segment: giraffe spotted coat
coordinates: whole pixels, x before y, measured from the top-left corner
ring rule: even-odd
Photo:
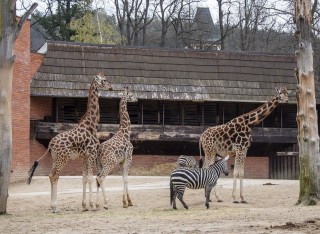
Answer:
[[[233,119],[225,124],[211,127],[205,130],[200,137],[199,145],[200,151],[200,160],[199,164],[202,164],[201,146],[202,147],[205,155],[204,167],[207,168],[215,162],[216,154],[225,157],[229,155],[235,157],[234,177],[232,197],[235,203],[237,203],[235,192],[237,179],[239,176],[240,182],[240,194],[241,202],[245,203],[243,195],[243,187],[244,167],[247,151],[251,144],[252,140],[251,132],[252,128],[258,124],[264,119],[282,102],[288,102],[288,95],[289,93],[285,87],[277,89],[277,93],[273,98],[256,109]],[[214,187],[214,191],[218,201],[222,201],[219,197]]]
[[[124,92],[119,104],[119,110],[120,120],[119,129],[112,138],[104,142],[100,146],[97,161],[98,172],[97,179],[97,193],[96,206],[99,207],[99,188],[101,185],[101,188],[104,200],[104,208],[108,210],[108,198],[107,200],[104,184],[105,177],[117,166],[120,165],[122,170],[123,176],[123,182],[124,186],[123,191],[123,207],[125,208],[133,205],[128,192],[128,174],[132,161],[133,146],[130,140],[131,128],[131,124],[130,119],[127,108],[127,102],[137,102],[137,100],[129,90],[125,88]]]
[[[52,212],[58,212],[57,201],[57,185],[60,174],[66,163],[71,159],[81,158],[83,162],[83,195],[82,202],[83,210],[88,210],[86,203],[86,185],[89,184],[89,204],[91,209],[94,210],[94,204],[92,200],[92,192],[93,170],[98,153],[99,141],[97,137],[97,127],[100,119],[99,102],[99,89],[111,90],[112,89],[111,85],[107,82],[106,78],[101,72],[100,74],[95,76],[90,86],[88,97],[88,101],[86,113],[83,116],[77,126],[70,130],[56,135],[50,142],[46,153],[36,161],[30,171],[29,182],[30,184],[33,174],[33,173],[37,166],[39,161],[50,152],[52,157],[52,168],[49,176],[51,184],[51,204]]]

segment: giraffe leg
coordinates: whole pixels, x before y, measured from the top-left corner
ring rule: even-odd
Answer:
[[[106,164],[101,166],[102,170],[99,173],[96,178],[97,184],[97,189],[96,206],[99,207],[99,195],[98,190],[99,192],[99,187],[100,185],[103,196],[104,201],[103,203],[104,209],[108,210],[108,199],[106,195],[105,187],[105,183],[104,182],[106,177],[110,172],[113,168],[110,165]]]
[[[127,161],[126,159],[124,170],[126,171],[125,175],[126,173],[126,192],[127,196],[128,206],[133,206],[130,196],[129,197],[128,181],[129,170],[132,162],[132,157],[133,147],[130,147],[127,158]]]
[[[104,202],[103,206],[104,204],[104,209],[108,210],[108,199],[106,195],[105,189],[104,182],[106,176],[102,175],[98,175],[96,181],[97,179],[97,192],[96,196],[97,194],[96,201],[96,207],[99,207],[99,187],[100,185],[103,196]],[[103,174],[105,173],[100,173]]]
[[[57,213],[58,212],[57,203],[57,185],[59,177],[60,176],[54,173],[50,173],[49,178],[50,178],[51,186],[51,208],[53,213]]]
[[[69,160],[60,160],[58,164],[56,161],[57,160],[54,160],[52,169],[49,175],[50,180],[51,184],[51,208],[53,213],[55,213],[59,212],[57,205],[57,186],[60,173],[64,166],[67,162]]]
[[[101,180],[98,179],[99,175],[99,173],[96,178],[97,187],[96,185],[97,188],[96,193],[96,209],[99,210],[100,208],[100,203],[99,190],[101,182],[97,182]]]
[[[92,197],[93,191],[92,187],[93,177],[93,169],[94,163],[93,158],[89,158],[88,167],[88,178],[87,176],[89,191],[89,200],[90,210],[92,210],[92,211],[96,210]]]
[[[237,178],[237,173],[234,172],[233,183],[233,192],[232,190],[233,203],[239,203],[236,199],[236,192]]]
[[[240,180],[239,178],[240,182],[240,193],[241,203],[246,203],[248,202],[244,200],[243,191],[243,182],[244,172],[242,167],[242,170],[240,174]]]
[[[82,203],[83,211],[88,211],[88,209],[86,203],[86,186],[88,182],[88,172],[87,163],[85,159],[83,162],[83,175],[82,180],[83,186],[83,190]]]
[[[88,209],[86,203],[86,188],[87,182],[88,178],[87,180],[87,175],[83,175],[82,181],[83,185],[83,190],[82,203],[83,211],[88,211]]]
[[[238,161],[236,157],[235,162],[235,163],[233,175],[233,192],[232,190],[233,203],[239,203],[236,198],[236,190],[237,182],[237,178],[239,174],[238,167]]]
[[[221,199],[217,190],[216,187],[213,187],[213,191],[215,196],[217,200],[217,202],[222,202],[222,199]],[[210,198],[209,200],[211,201]]]
[[[123,187],[124,185],[123,190],[123,207],[126,208],[133,205],[131,200],[129,196],[128,189],[128,170],[129,168],[127,160],[123,165]]]

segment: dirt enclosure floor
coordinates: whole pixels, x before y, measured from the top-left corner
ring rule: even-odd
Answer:
[[[299,189],[299,181],[279,180],[244,180],[244,186],[245,198],[248,204],[234,204],[231,197],[232,187],[232,178],[221,178],[218,183],[218,187],[223,203],[217,203],[212,195],[211,208],[206,209],[204,202],[204,190],[186,189],[184,200],[189,206],[189,210],[185,210],[179,201],[177,201],[178,210],[173,210],[169,203],[169,177],[159,177],[129,176],[129,190],[134,206],[127,208],[122,208],[122,176],[108,176],[106,183],[109,200],[109,210],[101,209],[97,211],[82,211],[81,203],[82,193],[82,183],[80,177],[61,177],[58,186],[58,203],[60,211],[58,214],[52,214],[50,208],[50,183],[48,177],[35,177],[30,185],[23,183],[15,183],[10,186],[7,214],[0,216],[0,233],[133,233],[278,233],[320,233],[320,211],[319,206],[296,206]]]

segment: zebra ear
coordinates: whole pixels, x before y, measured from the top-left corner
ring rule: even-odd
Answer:
[[[229,155],[223,159],[225,160],[226,162],[229,158]]]

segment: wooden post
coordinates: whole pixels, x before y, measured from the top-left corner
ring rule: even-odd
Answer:
[[[311,0],[295,0],[295,13],[294,18],[297,28],[295,35],[299,40],[299,46],[296,52],[297,62],[296,77],[298,82],[296,95],[297,101],[297,114],[298,134],[299,152],[300,174],[300,189],[299,198],[297,204],[313,205],[317,203],[319,199],[319,141],[317,115],[316,107],[315,90],[313,64],[313,54],[311,38],[311,25],[312,21],[311,6]]]

